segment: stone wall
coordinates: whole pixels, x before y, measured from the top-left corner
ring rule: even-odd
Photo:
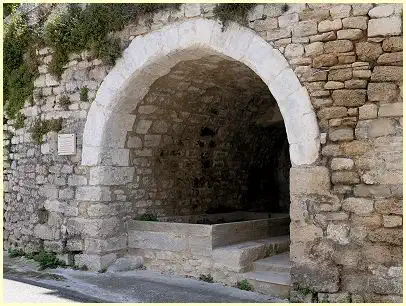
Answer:
[[[284,55],[292,69],[308,92],[318,119],[321,149],[319,160],[305,168],[293,167],[290,173],[291,255],[293,283],[317,292],[321,298],[333,301],[400,301],[402,293],[402,135],[403,131],[402,114],[403,97],[402,84],[402,6],[397,4],[384,5],[362,4],[290,4],[286,7],[281,4],[260,4],[248,16],[249,27]],[[46,71],[53,53],[49,48],[38,50],[40,76],[35,82],[34,106],[27,103],[23,110],[26,117],[24,128],[15,130],[11,119],[3,126],[5,159],[4,166],[4,248],[23,247],[28,251],[44,247],[58,252],[67,251],[75,253],[78,261],[95,263],[95,268],[106,266],[124,253],[127,247],[125,224],[135,213],[133,204],[120,186],[134,182],[134,167],[123,168],[129,175],[115,174],[102,169],[91,169],[81,165],[82,135],[89,108],[100,85],[111,69],[87,53],[72,55],[61,80],[57,80]],[[151,26],[141,20],[139,24],[130,26],[117,35],[124,38],[124,46],[137,36],[159,29],[168,24],[198,17],[213,18],[213,4],[189,4],[174,12],[165,11],[155,14]],[[56,155],[57,133],[47,133],[41,146],[33,143],[29,131],[30,126],[37,117],[45,119],[63,117],[63,133],[77,133],[77,155],[65,157]],[[99,157],[118,165],[128,158],[124,150]],[[119,182],[113,189],[96,183],[101,175]],[[68,95],[72,103],[66,111],[57,103],[62,95]],[[79,89],[85,86],[89,89],[89,101],[80,101]],[[280,89],[275,87],[274,96],[280,95]],[[125,132],[126,122],[118,122]],[[291,160],[297,159],[298,155],[291,152]],[[300,109],[287,109],[294,113]],[[287,126],[294,123],[285,120]]]

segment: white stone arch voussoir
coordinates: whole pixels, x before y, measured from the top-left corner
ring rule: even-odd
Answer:
[[[94,166],[98,165],[129,166],[128,150],[124,148],[126,132],[131,130],[136,116],[130,113],[146,94],[154,81],[170,72],[171,67],[183,60],[199,58],[209,54],[216,54],[230,57],[243,63],[252,69],[267,85],[277,102],[283,117],[290,147],[290,156],[293,166],[310,165],[318,159],[320,144],[317,120],[306,89],[302,87],[297,77],[282,54],[251,30],[233,23],[223,31],[221,23],[211,20],[199,18],[169,25],[161,29],[142,36],[137,36],[125,51],[115,66],[106,77],[100,87],[89,111],[83,135],[82,165]],[[123,103],[125,95],[131,95],[131,104]]]

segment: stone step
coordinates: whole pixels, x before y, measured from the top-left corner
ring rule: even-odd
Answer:
[[[252,270],[254,261],[289,250],[290,241],[288,235],[283,236],[271,237],[264,239],[254,240],[230,245],[213,249],[213,258],[216,264],[219,264],[234,272],[244,272]]]
[[[268,257],[261,259],[258,260],[253,263],[254,267],[254,271],[269,271],[276,272],[289,273],[290,271],[290,254],[289,252],[286,252],[279,254]]]
[[[291,287],[291,282],[290,273],[284,272],[258,271],[254,272],[249,272],[242,274],[242,277],[248,280],[253,286],[256,292],[279,297],[284,298],[288,298]]]

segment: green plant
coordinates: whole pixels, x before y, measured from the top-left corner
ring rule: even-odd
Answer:
[[[21,249],[8,249],[8,254],[10,258],[19,257],[21,257],[25,255],[25,252]]]
[[[256,6],[256,4],[231,3],[227,4],[217,4],[213,11],[214,16],[216,16],[223,24],[225,27],[231,21],[233,21],[243,25],[247,25],[247,17],[249,12],[252,8]]]
[[[121,53],[120,40],[109,37],[109,33],[115,32],[123,29],[126,24],[136,20],[139,16],[152,13],[165,8],[179,8],[180,4],[90,4],[83,10],[76,5],[72,4],[66,13],[60,16],[51,22],[49,22],[45,28],[45,42],[52,47],[54,51],[54,56],[52,60],[50,71],[56,75],[61,75],[64,65],[68,60],[68,54],[74,52],[78,53],[85,50],[91,51],[93,56],[99,58],[108,64],[113,65]]]
[[[254,287],[249,283],[247,279],[243,279],[245,280],[238,281],[237,284],[237,288],[241,289],[239,290],[254,291]]]
[[[35,40],[36,34],[34,30],[28,27],[24,18],[21,14],[14,14],[9,24],[5,25],[3,45],[3,69],[4,73],[3,80],[3,101],[7,115],[12,119],[14,119],[19,110],[23,107],[26,100],[31,94],[33,89],[33,81],[37,74],[37,62],[35,58],[35,49],[36,45]]]
[[[213,278],[210,273],[206,275],[205,274],[201,274],[199,278],[201,280],[209,283],[213,283]]]
[[[36,120],[31,130],[32,137],[35,143],[40,144],[42,143],[42,137],[46,134],[51,131],[59,132],[62,128],[62,118],[58,118],[60,119],[43,120],[45,121],[40,120]]]
[[[18,7],[21,4],[17,3],[4,3],[3,6],[4,17],[5,17],[15,12]]]
[[[47,45],[53,49],[52,59],[48,67],[49,72],[56,76],[61,76],[71,53],[79,53],[86,50],[91,51],[92,55],[99,58],[107,64],[113,65],[122,52],[120,39],[111,37],[111,33],[122,30],[124,26],[144,15],[150,14],[163,9],[179,9],[180,4],[117,4],[103,4],[89,4],[83,9],[76,4],[70,4],[67,12],[44,24],[44,19],[40,18],[39,24],[32,27],[28,26],[25,17],[20,13],[12,14],[10,23],[4,26],[3,55],[3,100],[5,112],[10,119],[14,119],[16,115],[22,108],[27,100],[32,96],[34,79],[38,76],[38,62],[35,51],[41,46]],[[9,14],[14,12],[19,3],[4,4],[5,13]]]
[[[69,106],[71,103],[71,102],[68,96],[65,95],[60,97],[58,102],[61,107],[66,110],[67,110]]]
[[[86,87],[82,87],[80,90],[80,101],[88,101],[88,88]]]
[[[97,272],[101,273],[105,273],[107,271],[107,267],[101,269]]]
[[[158,221],[157,215],[152,213],[144,213],[146,214],[142,214],[140,218],[141,221]]]
[[[48,268],[56,268],[60,266],[62,266],[63,267],[67,265],[62,261],[57,258],[55,253],[42,250],[38,253],[39,254],[34,255],[33,259],[38,262],[40,266],[40,270],[42,270]]]
[[[15,128],[18,129],[22,128],[24,127],[24,123],[25,117],[22,113],[19,112],[16,116],[15,121]]]
[[[304,295],[313,294],[313,290],[308,287],[302,287],[298,285],[296,285],[295,288],[297,289],[294,289],[300,293],[300,294]]]

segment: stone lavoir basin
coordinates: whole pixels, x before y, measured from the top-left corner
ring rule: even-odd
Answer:
[[[290,219],[288,214],[274,214],[238,211],[230,213],[164,217],[159,218],[159,222],[133,220],[129,222],[128,231],[128,242],[129,254],[133,256],[142,256],[144,264],[148,269],[198,277],[202,274],[211,274],[216,281],[229,285],[235,285],[236,281],[247,279],[253,284],[256,291],[282,297],[288,297],[291,284],[290,278],[289,247],[290,243],[289,234]]]
[[[236,211],[232,213],[210,214],[181,216],[161,217],[158,222],[152,221],[144,221],[134,220],[130,221],[128,230],[129,246],[130,249],[146,249],[165,250],[179,252],[186,252],[192,255],[197,255],[210,256],[214,248],[225,246],[241,242],[262,239],[269,237],[285,235],[288,233],[290,220],[288,214],[271,214],[265,213]]]

